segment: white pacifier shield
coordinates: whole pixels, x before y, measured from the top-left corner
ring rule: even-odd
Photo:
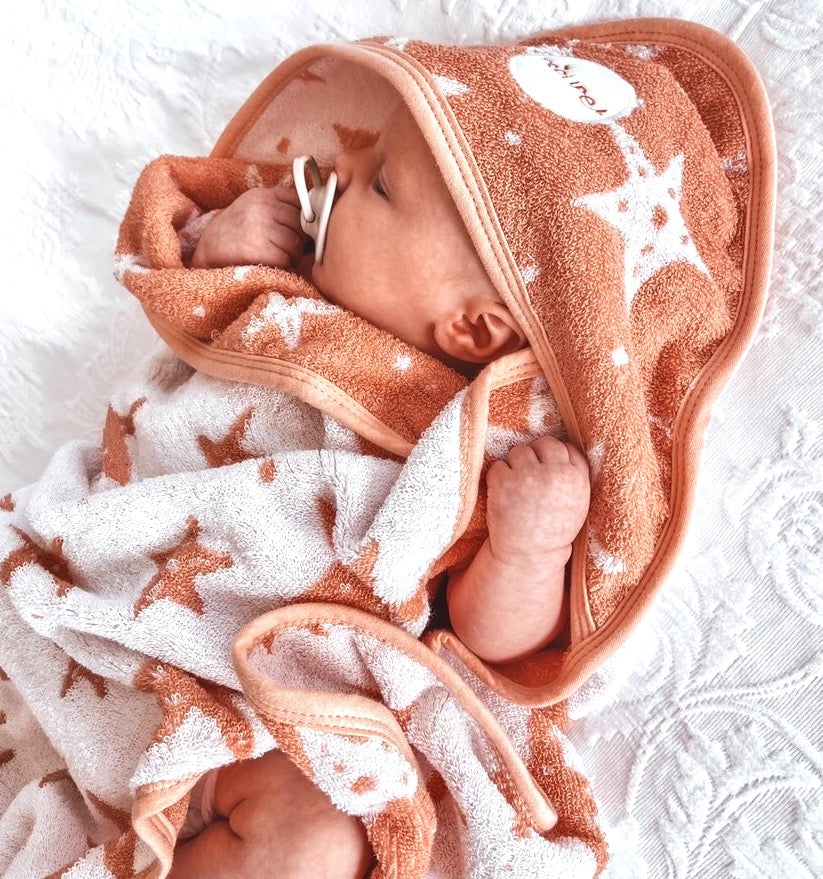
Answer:
[[[637,96],[633,86],[609,68],[594,62],[569,56],[535,52],[513,56],[509,62],[509,69],[516,82],[527,95],[547,110],[571,121],[585,123],[609,123],[630,113],[637,105]]]
[[[332,170],[325,185],[321,182],[319,169],[313,156],[301,156],[293,159],[293,177],[301,208],[300,215],[301,228],[315,241],[315,259],[319,264],[323,259],[328,222],[334,202],[337,180],[337,173]],[[312,190],[307,189],[304,177],[307,169],[312,179]]]

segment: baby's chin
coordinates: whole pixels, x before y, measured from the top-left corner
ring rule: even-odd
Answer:
[[[326,295],[323,289],[324,285],[323,281],[324,267],[316,259],[312,261],[309,274],[312,282],[324,295]]]
[[[324,267],[321,262],[313,261],[310,271],[310,278],[313,284],[324,298],[333,303],[338,304],[333,295],[331,295],[328,289],[328,285],[325,281],[324,274],[325,274]]]

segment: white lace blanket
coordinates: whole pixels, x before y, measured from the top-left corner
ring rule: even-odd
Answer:
[[[6,202],[0,218],[7,272],[0,299],[0,485],[10,490],[34,480],[63,441],[96,433],[110,393],[153,342],[136,304],[117,291],[110,266],[117,226],[139,170],[159,152],[203,154],[232,113],[275,62],[308,42],[402,32],[442,41],[507,39],[575,21],[632,15],[688,15],[737,39],[761,70],[772,98],[780,158],[777,246],[771,296],[761,332],[736,377],[721,398],[709,431],[691,540],[656,608],[627,649],[633,669],[627,680],[614,662],[615,686],[594,718],[582,721],[572,734],[596,790],[611,842],[610,879],[823,876],[823,721],[821,516],[823,475],[823,320],[819,92],[823,66],[823,12],[817,0],[741,0],[735,4],[683,4],[674,0],[587,0],[569,11],[534,0],[426,0],[376,5],[360,0],[344,5],[311,0],[280,15],[249,0],[144,1],[84,8],[64,1],[20,6],[0,36],[0,63],[6,84],[0,100],[8,131],[0,175]]]

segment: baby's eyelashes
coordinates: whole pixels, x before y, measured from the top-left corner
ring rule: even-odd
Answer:
[[[379,175],[374,178],[372,185],[373,190],[381,197],[385,199],[390,198],[384,184]]]

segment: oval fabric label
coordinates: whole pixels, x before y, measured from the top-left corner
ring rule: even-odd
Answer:
[[[586,123],[608,123],[629,114],[637,105],[637,97],[634,87],[612,70],[598,63],[569,56],[535,52],[513,56],[509,62],[510,73],[521,89],[531,98],[547,110],[571,121]]]

